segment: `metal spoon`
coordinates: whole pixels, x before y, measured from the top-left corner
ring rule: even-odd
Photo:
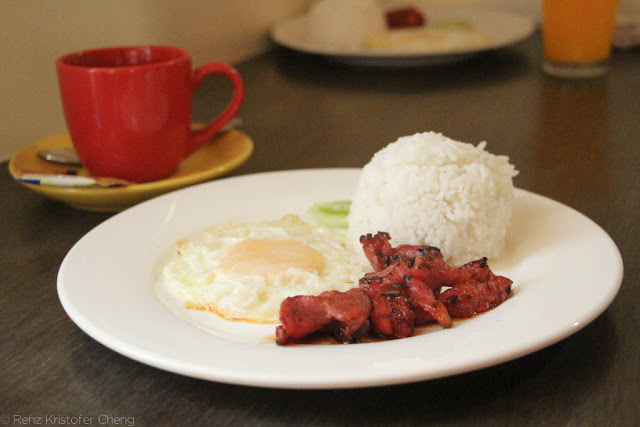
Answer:
[[[59,148],[42,149],[37,152],[38,157],[47,161],[72,166],[83,166],[74,148],[72,147],[57,147]],[[224,132],[240,126],[243,121],[241,117],[234,117],[222,128],[220,132]]]
[[[40,158],[51,162],[63,164],[71,166],[81,166],[82,164],[74,148],[72,147],[57,147],[59,148],[43,149],[39,150],[37,154]]]

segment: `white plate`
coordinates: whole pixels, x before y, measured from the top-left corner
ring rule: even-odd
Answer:
[[[536,18],[519,13],[475,7],[462,8],[425,6],[431,23],[465,21],[471,23],[476,31],[487,34],[491,37],[487,44],[457,49],[438,49],[425,43],[424,50],[402,51],[382,51],[369,49],[365,47],[353,49],[317,42],[309,39],[308,35],[307,14],[299,15],[281,22],[272,28],[271,37],[278,44],[305,53],[323,55],[340,62],[368,66],[387,66],[396,67],[439,64],[462,60],[476,54],[505,47],[525,39],[532,35],[536,27]]]
[[[229,219],[248,221],[275,219],[287,213],[304,213],[313,202],[350,198],[361,169],[311,169],[265,173],[223,179],[176,191],[142,203],[116,215],[98,226],[77,242],[64,259],[58,275],[58,291],[63,307],[74,322],[89,335],[106,346],[130,358],[161,369],[203,379],[236,384],[288,388],[339,388],[383,385],[431,379],[470,371],[513,359],[548,346],[576,332],[601,314],[615,297],[621,284],[623,268],[619,251],[607,234],[587,217],[564,205],[533,193],[517,189],[512,228],[507,243],[508,257],[489,261],[493,270],[512,279],[514,295],[496,309],[471,319],[457,322],[452,329],[431,328],[422,335],[398,340],[348,345],[304,345],[281,347],[272,342],[274,327],[221,321],[229,326],[226,332],[207,331],[176,315],[160,302],[153,290],[154,275],[159,262],[177,240]]]

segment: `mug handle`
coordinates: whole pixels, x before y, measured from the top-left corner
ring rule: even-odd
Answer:
[[[234,117],[238,111],[243,101],[245,90],[243,81],[240,75],[235,68],[225,63],[212,62],[199,67],[193,72],[192,81],[192,91],[196,89],[205,77],[211,74],[223,74],[230,80],[233,86],[233,93],[232,98],[223,112],[211,121],[203,128],[192,132],[188,145],[186,148],[184,156],[188,156],[199,148],[207,141],[220,131],[220,129]]]

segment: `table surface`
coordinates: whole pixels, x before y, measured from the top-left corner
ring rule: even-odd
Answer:
[[[340,390],[279,390],[223,384],[180,376],[141,364],[115,353],[82,332],[65,314],[56,294],[56,277],[62,258],[80,237],[114,214],[84,212],[46,199],[13,182],[4,163],[0,171],[2,288],[0,298],[0,422],[11,425],[59,416],[88,416],[95,424],[176,425],[198,424],[257,425],[427,424],[435,425],[629,425],[640,420],[640,311],[636,292],[639,286],[640,138],[640,52],[615,52],[610,73],[602,79],[568,81],[549,78],[541,72],[540,39],[539,34],[519,44],[457,64],[432,68],[380,69],[349,66],[279,48],[238,65],[248,91],[241,112],[245,130],[255,141],[254,155],[231,176],[271,170],[325,167],[358,167],[364,165],[374,152],[403,135],[432,129],[458,140],[476,143],[486,139],[489,151],[508,155],[520,171],[514,185],[560,201],[592,218],[614,239],[622,254],[625,272],[621,290],[607,311],[574,335],[538,352],[492,367],[447,378],[395,386]],[[222,102],[210,96],[211,90],[229,91],[225,84],[212,79],[196,92],[194,118],[205,121]]]

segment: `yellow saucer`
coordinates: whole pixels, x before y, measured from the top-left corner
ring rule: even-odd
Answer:
[[[147,183],[135,184],[122,187],[68,187],[20,183],[27,188],[50,198],[80,209],[92,211],[117,212],[143,201],[173,190],[211,179],[229,172],[243,164],[251,155],[254,147],[253,142],[246,134],[237,130],[232,130],[219,134],[182,162],[176,172],[167,178]],[[36,155],[39,149],[72,146],[69,134],[65,133],[41,140],[26,147],[14,155],[9,164],[9,171],[14,178],[26,173],[61,174],[73,173],[83,177],[89,174],[85,168],[61,165],[42,160]]]

